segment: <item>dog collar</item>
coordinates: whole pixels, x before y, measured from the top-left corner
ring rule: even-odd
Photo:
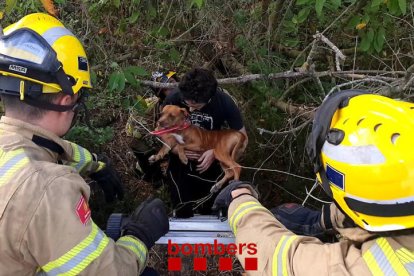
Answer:
[[[187,128],[191,125],[191,122],[187,121],[185,121],[182,125],[178,126],[176,126],[169,128],[158,130],[156,130],[149,133],[153,135],[160,136],[168,133],[172,133],[178,130],[178,131],[183,130]]]

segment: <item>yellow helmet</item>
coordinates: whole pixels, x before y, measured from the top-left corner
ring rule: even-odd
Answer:
[[[80,41],[57,19],[47,14],[39,13],[34,13],[24,17],[17,22],[5,28],[4,33],[0,38],[0,93],[15,95],[19,95],[22,100],[27,96],[33,98],[42,93],[55,93],[62,92],[71,95],[78,93],[83,88],[91,88],[90,71],[85,51]]]
[[[307,145],[308,152],[315,166],[315,171],[322,187],[334,200],[338,207],[352,219],[359,226],[369,231],[378,232],[414,228],[414,156],[413,152],[414,130],[414,104],[356,90],[340,91],[326,98],[315,115],[312,132]]]
[[[158,71],[153,72],[151,78],[152,81],[155,81],[163,83],[167,83],[172,77],[175,79],[177,73],[175,71],[171,71],[171,70],[166,73],[165,73]]]

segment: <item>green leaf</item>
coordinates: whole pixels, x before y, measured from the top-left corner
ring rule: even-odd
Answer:
[[[372,43],[374,39],[375,33],[373,29],[371,28],[370,28],[367,35],[368,37],[369,42]]]
[[[297,0],[296,5],[303,5],[308,4],[312,2],[312,0]]]
[[[293,39],[285,39],[283,42],[284,45],[290,47],[296,47],[298,45],[300,41],[296,39],[292,38]]]
[[[203,0],[192,0],[191,5],[189,6],[193,7],[191,6],[196,5],[198,9],[201,9],[203,5]]]
[[[379,11],[381,7],[380,5],[376,5],[374,6],[370,6],[366,7],[365,12],[368,13],[373,14],[377,14]]]
[[[372,0],[371,7],[379,6],[379,5],[385,1],[382,0]]]
[[[176,63],[178,63],[179,62],[181,58],[181,54],[175,49],[177,48],[172,48],[169,52],[171,60]]]
[[[119,8],[120,7],[121,1],[119,0],[112,0],[112,4],[117,8]]]
[[[131,102],[129,98],[126,98],[122,100],[121,106],[126,110],[131,106]]]
[[[383,48],[383,47],[385,40],[385,29],[382,27],[380,27],[377,32],[375,38],[374,42],[374,46],[375,50],[379,53]]]
[[[134,87],[138,87],[138,83],[134,76],[134,74],[129,70],[125,70],[123,71],[126,81],[132,85]]]
[[[165,37],[169,35],[170,32],[169,32],[168,28],[164,27],[160,27],[162,28],[157,28],[156,32],[154,33],[157,35],[161,37]]]
[[[353,16],[349,21],[347,25],[348,28],[350,28],[354,29],[361,21],[361,20],[360,16]]]
[[[151,4],[150,4],[147,9],[149,14],[150,18],[153,19],[157,16],[157,11],[153,5]]]
[[[318,16],[319,18],[322,14],[322,12],[325,2],[327,1],[325,0],[316,0],[315,9]]]
[[[92,85],[95,86],[97,82],[97,76],[95,72],[96,71],[91,70],[90,74],[91,80]]]
[[[399,7],[402,13],[402,14],[406,14],[407,5],[406,0],[398,0]]]
[[[235,22],[236,23],[238,27],[242,27],[246,25],[248,17],[246,14],[246,12],[244,10],[240,9],[241,10],[236,10],[233,15]]]
[[[117,31],[118,34],[124,34],[126,32],[127,26],[127,19],[125,18],[123,18],[119,20]]]
[[[368,35],[363,35],[365,36],[362,36],[361,42],[359,46],[361,50],[365,52],[369,49],[371,44],[367,36]]]
[[[128,19],[129,23],[132,24],[136,23],[140,15],[141,14],[137,11],[135,11]]]
[[[341,6],[342,2],[341,0],[332,0],[330,1],[332,4],[334,9],[336,10]]]
[[[310,13],[310,7],[306,7],[302,9],[301,9],[298,14],[296,18],[297,18],[297,22],[299,23],[303,23],[308,17]]]
[[[17,2],[17,0],[6,0],[5,13],[8,14],[12,11],[15,6]]]
[[[139,5],[141,1],[142,0],[132,0],[132,3],[135,5]]]
[[[399,3],[398,1],[400,0],[388,0],[387,5],[388,8],[391,14],[396,15],[398,15],[401,11],[400,6],[399,8]]]
[[[130,71],[132,73],[136,76],[145,77],[149,76],[149,74],[144,68],[137,66],[128,66],[130,67],[126,67],[124,70]]]
[[[109,79],[109,91],[111,92],[116,91],[121,92],[125,87],[125,76],[123,72],[118,72],[120,71],[112,73]]]

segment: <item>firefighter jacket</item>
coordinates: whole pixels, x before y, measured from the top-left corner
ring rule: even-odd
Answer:
[[[132,236],[123,236],[116,242],[106,236],[102,230],[93,222],[88,204],[90,189],[79,173],[95,172],[101,164],[93,161],[92,155],[80,146],[64,140],[45,130],[30,124],[3,116],[0,121],[0,275],[80,275],[137,275],[145,268],[148,254],[147,249],[141,241]]]
[[[249,264],[251,270],[246,270],[248,275],[316,275],[320,276],[325,275],[414,275],[414,230],[404,230],[397,233],[385,235],[370,233],[360,228],[342,228],[345,217],[333,204],[330,209],[332,225],[341,235],[339,242],[325,244],[316,238],[296,235],[288,230],[264,207],[253,197],[249,195],[244,195],[233,200],[229,207],[229,224],[236,237],[236,244],[245,244],[251,248],[253,243],[258,251],[244,250],[238,257],[242,265],[247,267],[247,261],[251,263],[251,258],[257,258],[257,269]]]

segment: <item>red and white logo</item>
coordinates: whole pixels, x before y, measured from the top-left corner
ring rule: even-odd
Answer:
[[[77,204],[76,207],[76,212],[82,224],[85,225],[91,216],[91,211],[83,195],[81,195],[80,199]]]
[[[233,243],[225,244],[219,243],[215,239],[213,244],[207,243],[203,243],[191,244],[187,243],[181,244],[174,243],[169,240],[168,243],[168,271],[181,271],[182,267],[181,257],[176,256],[178,255],[182,255],[186,256],[193,255],[193,267],[194,271],[207,271],[207,260],[206,255],[217,256],[224,256],[218,258],[218,271],[231,271],[233,267],[232,257],[223,257],[230,255],[241,254],[246,253],[243,255],[249,255],[249,257],[245,257],[243,266],[246,271],[257,271],[258,265],[256,254],[257,254],[257,245],[253,243],[243,243],[237,244]]]

